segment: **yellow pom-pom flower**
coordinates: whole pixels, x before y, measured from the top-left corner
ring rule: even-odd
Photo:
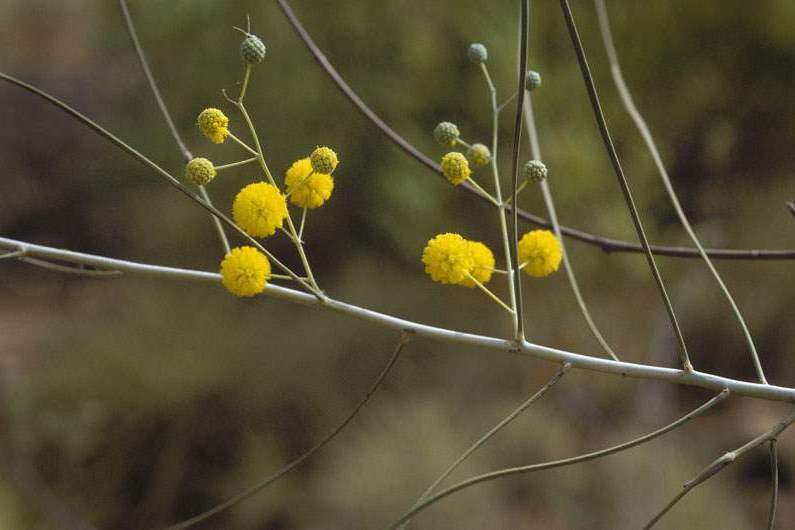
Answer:
[[[215,144],[219,144],[223,143],[227,136],[230,134],[228,129],[229,121],[228,117],[220,110],[215,108],[207,108],[200,113],[197,120],[197,124],[201,132]]]
[[[267,257],[254,247],[248,246],[233,248],[225,257],[221,263],[221,268],[222,283],[226,289],[237,296],[248,297],[261,293],[265,288],[271,275],[271,266]]]
[[[425,266],[425,272],[430,275],[432,280],[444,284],[460,284],[474,268],[475,262],[467,240],[458,234],[450,233],[437,235],[429,241],[423,251],[422,260]]]
[[[328,174],[314,172],[309,158],[304,158],[294,162],[287,170],[285,174],[285,183],[291,203],[303,208],[313,209],[323,205],[330,197],[334,188],[334,178]]]
[[[467,245],[474,262],[473,267],[469,274],[479,282],[484,285],[489,282],[494,271],[495,259],[491,250],[484,243],[473,241],[467,241]],[[468,287],[475,287],[476,283],[468,275],[461,281],[461,285]]]
[[[248,234],[255,237],[266,237],[274,234],[276,229],[282,227],[284,220],[288,214],[285,197],[276,187],[269,183],[259,182],[244,187],[236,196],[233,203],[233,217],[235,222]]]
[[[216,175],[216,171],[212,162],[205,158],[197,157],[188,162],[185,168],[184,177],[187,182],[199,186],[208,184]]]
[[[534,230],[524,234],[518,244],[518,254],[520,263],[526,263],[523,270],[529,275],[535,277],[545,277],[558,270],[562,257],[562,248],[560,243],[553,233],[548,230]]]
[[[310,158],[311,166],[315,172],[322,174],[331,174],[336,168],[338,164],[338,158],[336,153],[328,147],[323,146],[317,148],[311,153]]]
[[[468,162],[465,156],[458,152],[451,152],[444,155],[441,160],[441,166],[444,176],[454,185],[459,185],[468,179],[472,173]]]

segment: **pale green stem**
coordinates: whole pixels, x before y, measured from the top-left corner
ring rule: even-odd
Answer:
[[[277,279],[288,280],[292,281],[294,279],[287,275],[275,274],[272,273],[270,276],[271,279]],[[308,278],[303,277],[300,279],[307,280],[308,280]]]
[[[793,413],[776,424],[773,428],[736,449],[725,453],[705,467],[700,473],[690,480],[684,483],[681,491],[653,518],[643,527],[643,530],[649,530],[675,505],[688,493],[697,486],[710,479],[739,458],[745,453],[755,448],[764,443],[775,439],[795,421],[795,413]]]
[[[455,141],[456,143],[460,144],[468,149],[470,149],[472,148],[471,144],[470,144],[458,137]]]
[[[468,176],[468,182],[472,185],[474,189],[484,197],[490,201],[493,205],[499,207],[499,203],[496,198],[495,198],[478,184],[475,180]]]
[[[642,436],[615,446],[565,459],[505,469],[483,474],[458,483],[439,492],[417,504],[403,515],[394,523],[389,526],[389,530],[395,530],[417,514],[443,499],[457,492],[480,483],[486,482],[513,475],[530,473],[542,470],[572,465],[600,458],[623,451],[647,442],[675,429],[707,411],[728,397],[730,393],[728,389],[724,389],[716,396],[697,408],[668,425],[664,427]]]
[[[294,243],[309,281],[319,296],[325,297],[318,285],[315,279],[302,243],[298,237],[296,229],[288,209],[287,216],[288,229],[291,235]],[[243,103],[238,101],[237,106],[244,118],[254,142],[257,156],[261,167],[270,183],[275,186],[277,186],[265,160],[264,153],[254,125]]]
[[[469,273],[467,273],[468,278],[486,295],[497,303],[504,309],[510,313],[513,313],[513,309],[506,304],[496,295],[484,285],[473,276]]]
[[[121,271],[115,270],[86,269],[80,266],[67,266],[32,257],[20,256],[19,260],[42,268],[64,273],[78,275],[95,277],[108,276],[113,276],[121,274]]]
[[[298,236],[299,240],[303,241],[303,234],[306,223],[308,209],[304,207],[302,210],[302,212],[299,230],[298,232]]]
[[[238,103],[242,103],[245,97],[249,82],[252,69],[252,64],[247,64],[241,89],[240,94],[238,98]]]
[[[575,273],[568,256],[557,215],[554,201],[548,179],[544,179],[540,184],[543,198],[554,233],[560,244],[563,256],[563,263],[569,284],[582,314],[592,334],[603,349],[612,359],[619,361],[618,357],[603,336],[595,322],[581,293]],[[525,119],[531,151],[531,156],[537,160],[542,161],[538,132],[535,122],[531,95],[525,90]]]
[[[492,131],[491,166],[494,180],[495,198],[499,205],[503,204],[497,159],[498,155],[498,142],[499,114],[497,110],[497,93],[485,63],[481,63],[481,68],[490,91],[492,111]],[[517,301],[514,285],[515,278],[511,262],[511,251],[505,210],[504,206],[498,206],[498,214],[505,258],[507,275],[506,275],[510,299],[514,336],[518,335],[519,328],[516,310]]]
[[[526,179],[525,181],[521,183],[517,189],[517,195],[521,193],[529,183]],[[505,204],[510,204],[512,201],[512,197],[508,197],[505,201]]]
[[[247,151],[255,156],[259,161],[259,156],[256,150],[252,148],[247,144],[239,138],[233,134],[234,133],[229,132],[228,137],[237,143]]]
[[[681,224],[689,236],[730,305],[740,325],[749,349],[758,378],[763,384],[767,382],[753,339],[746,323],[733,297],[707,254],[689,221],[680,203],[649,128],[644,118],[636,106],[624,79],[613,40],[606,8],[603,0],[595,0],[597,10],[599,25],[609,62],[613,79],[619,93],[623,105],[633,121],[649,151],[674,209]]]
[[[222,246],[226,255],[231,251],[229,242],[222,224],[220,220],[216,216],[211,216],[214,225],[221,241]],[[212,202],[209,195],[204,186],[198,186],[200,193],[202,197],[206,203],[212,205]]]
[[[500,104],[498,106],[496,111],[500,112],[515,98],[516,98],[517,94],[515,91],[512,95]]]
[[[0,260],[5,259],[10,259],[25,255],[25,250],[18,250],[10,252],[0,255]]]
[[[214,166],[215,170],[218,171],[248,164],[254,162],[258,162],[258,157],[252,157],[247,159],[227,164],[220,165],[218,166]]]
[[[775,519],[777,508],[779,485],[779,480],[778,457],[776,444],[777,440],[774,438],[769,441],[770,462],[772,487],[771,488],[771,497],[768,516],[767,530],[773,530],[775,525]]]

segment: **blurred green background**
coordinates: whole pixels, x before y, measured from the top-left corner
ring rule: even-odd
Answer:
[[[150,529],[177,521],[222,501],[301,454],[329,432],[363,396],[395,347],[395,333],[332,314],[265,299],[237,300],[216,286],[132,277],[93,279],[61,275],[5,260],[0,265],[0,528]],[[455,231],[499,249],[496,217],[488,206],[446,183],[401,153],[351,107],[313,60],[272,1],[130,1],[140,36],[175,120],[194,154],[229,162],[242,156],[234,144],[212,145],[192,125],[199,110],[222,105],[243,137],[241,122],[219,95],[241,78],[237,31],[247,14],[269,48],[266,61],[253,75],[248,101],[273,169],[279,173],[318,144],[332,145],[342,158],[331,203],[308,217],[308,251],[322,286],[334,297],[413,320],[474,332],[505,335],[507,321],[501,310],[476,291],[433,284],[418,261],[425,242],[438,232]],[[795,246],[795,221],[783,203],[795,197],[792,154],[795,143],[795,4],[790,0],[640,2],[607,2],[627,80],[654,133],[686,210],[707,246],[785,248]],[[409,345],[383,387],[350,426],[324,451],[265,492],[199,527],[251,530],[380,528],[400,514],[467,446],[552,375],[556,366],[526,358],[419,340]],[[148,263],[216,270],[222,253],[208,216],[148,170],[54,108],[9,85],[0,86],[0,235]],[[481,41],[490,49],[489,67],[503,99],[514,85],[516,2],[398,0],[331,2],[293,1],[294,8],[327,56],[364,100],[401,134],[435,159],[444,154],[430,134],[438,120],[455,121],[467,140],[488,143],[491,119],[486,85],[466,56],[467,43]],[[734,398],[682,429],[635,450],[583,465],[502,480],[466,490],[426,512],[413,523],[416,528],[520,529],[638,528],[710,460],[766,429],[788,409],[784,405]],[[1,68],[65,99],[178,175],[183,163],[147,88],[116,3],[105,0],[1,0],[0,7]],[[577,371],[563,381],[459,470],[457,478],[498,468],[561,458],[611,445],[667,423],[710,397],[709,392]],[[557,2],[533,5],[530,62],[544,77],[534,102],[544,154],[562,222],[595,233],[635,240],[632,226],[599,139]],[[676,366],[675,342],[642,256],[606,253],[572,241],[568,249],[596,321],[623,360]],[[659,258],[697,368],[751,381],[754,373],[739,327],[702,262]],[[771,383],[795,386],[792,262],[721,261],[717,265],[749,322]],[[688,244],[641,141],[622,108],[609,77],[592,2],[574,1],[574,8],[615,139],[653,243]],[[769,486],[767,452],[760,448],[688,496],[658,527],[671,529],[760,528],[766,520]],[[524,283],[530,339],[546,345],[600,355],[561,273]],[[795,512],[791,476],[795,453],[791,434],[782,437],[779,528],[790,528]],[[208,188],[217,205],[227,211],[237,190],[258,176],[252,166],[226,171]],[[285,238],[273,237],[266,246],[289,263],[299,265]],[[503,119],[501,164],[508,169],[512,105]],[[546,216],[535,189],[522,196],[523,207]]]

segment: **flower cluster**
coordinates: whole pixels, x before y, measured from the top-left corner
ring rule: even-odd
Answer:
[[[558,270],[563,256],[562,246],[553,233],[548,230],[533,230],[523,235],[518,244],[518,257],[524,272],[533,277],[545,277]]]
[[[230,119],[218,108],[206,108],[198,115],[196,123],[201,133],[214,143],[219,144],[230,138],[255,157],[223,165],[215,165],[211,160],[202,157],[192,158],[184,168],[184,180],[189,184],[203,186],[213,181],[220,170],[257,162],[262,172],[236,194],[232,203],[232,218],[239,229],[252,238],[266,238],[281,230],[288,236],[300,255],[305,274],[299,275],[280,263],[287,275],[271,275],[270,254],[262,245],[237,247],[227,253],[220,265],[222,283],[227,290],[238,296],[252,296],[263,291],[271,277],[294,280],[315,293],[320,293],[305,253],[303,236],[307,210],[319,208],[330,199],[335,184],[332,175],[340,162],[334,150],[325,146],[317,147],[310,154],[295,161],[284,173],[283,191],[272,176],[258,142],[254,141],[255,149],[230,132]],[[240,48],[240,55],[245,65],[244,79],[237,100],[226,98],[240,110],[255,141],[257,136],[243,103],[252,69],[263,61],[266,55],[266,47],[262,40],[248,31],[240,30],[245,36]],[[288,197],[291,204],[304,209],[299,228],[293,223],[288,206]]]
[[[423,252],[422,259],[426,273],[430,275],[432,280],[444,284],[451,284],[472,287],[489,282],[493,273],[495,260],[492,252],[487,246],[480,242],[470,241],[455,233],[440,234],[428,241]]]

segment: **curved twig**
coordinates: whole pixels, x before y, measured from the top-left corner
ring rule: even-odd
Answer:
[[[370,399],[383,382],[397,360],[404,347],[409,341],[411,337],[411,333],[403,331],[396,347],[386,365],[364,397],[344,420],[328,435],[307,451],[274,473],[248,489],[234,496],[222,503],[191,518],[167,527],[163,530],[182,530],[190,527],[230,508],[258,493],[309,458],[326,445],[340,433],[354,418]]]
[[[315,42],[292,10],[287,0],[276,0],[289,23],[308,49],[314,58],[348,100],[393,143],[412,158],[430,170],[442,176],[442,172],[439,165],[400,135],[380,118],[373,110],[369,108],[338,72]],[[608,253],[617,252],[642,253],[643,249],[639,244],[604,236],[561,225],[561,232],[567,237],[595,246]],[[711,258],[734,260],[795,260],[795,249],[724,249],[706,248],[706,252]],[[691,247],[666,245],[651,245],[650,250],[657,255],[682,258],[700,258],[699,250]],[[517,214],[520,218],[534,225],[551,228],[551,224],[547,219],[518,208]],[[458,186],[485,200],[466,182]]]
[[[668,425],[645,435],[615,446],[565,459],[505,469],[480,475],[461,482],[450,487],[423,501],[401,516],[399,520],[387,527],[392,530],[399,527],[408,520],[437,502],[452,494],[477,484],[517,474],[524,474],[547,469],[567,466],[603,457],[626,450],[649,441],[670,431],[680,426],[703,413],[727,398],[731,394],[729,390],[725,389],[717,395],[699,407]]]

